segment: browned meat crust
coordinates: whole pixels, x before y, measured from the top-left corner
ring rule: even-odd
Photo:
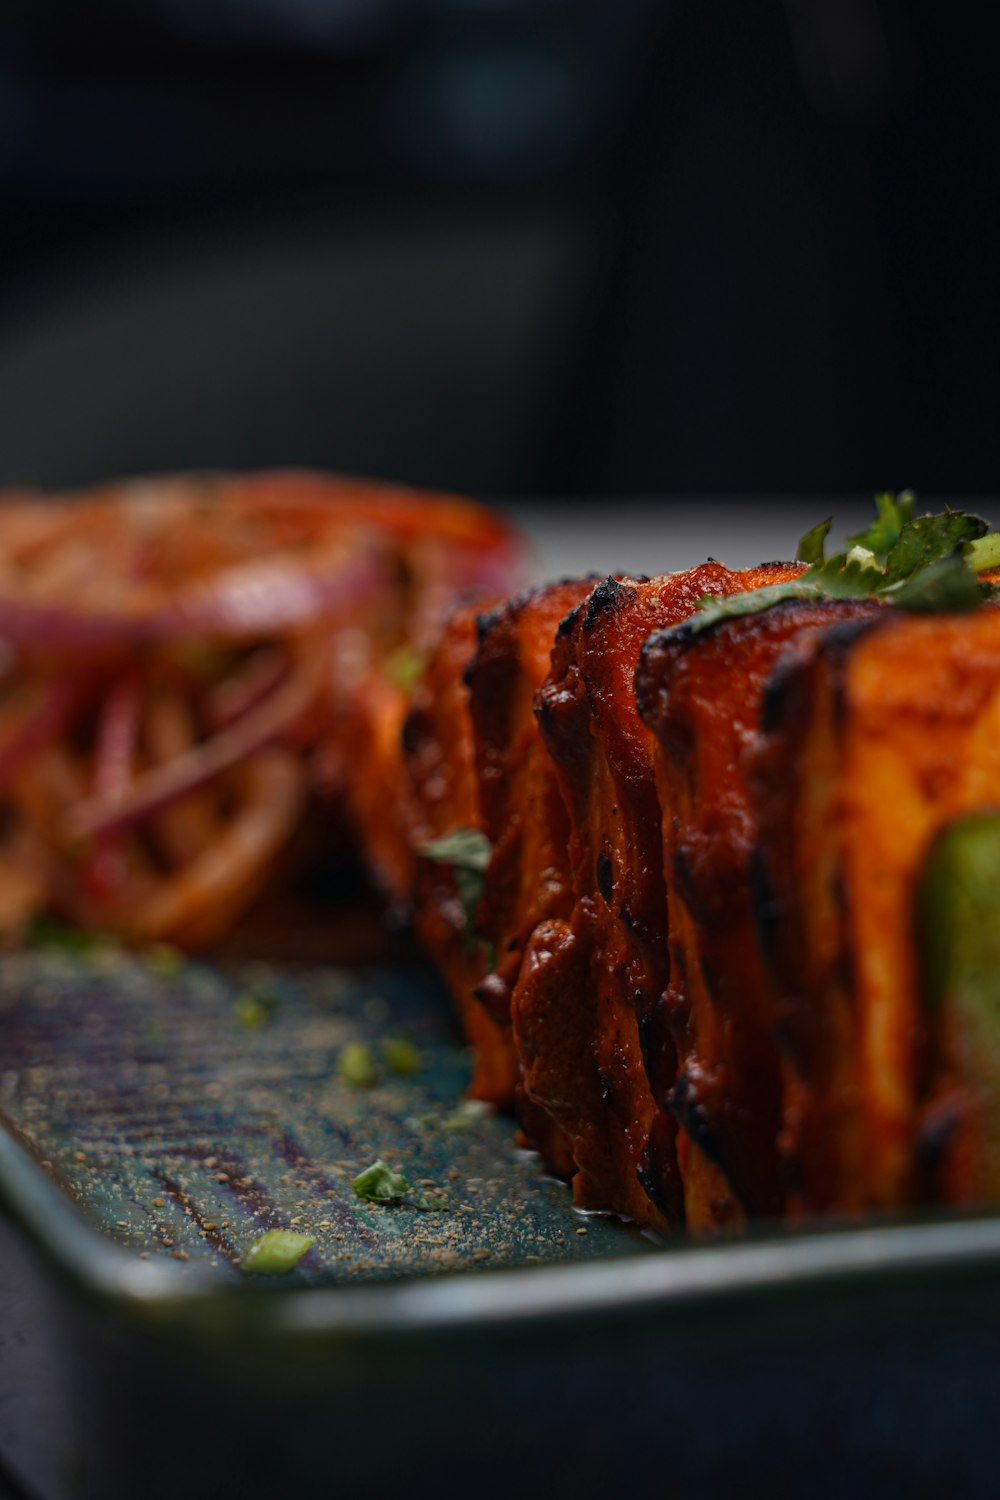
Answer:
[[[607,1208],[660,1227],[683,1222],[684,1204],[675,1151],[676,1122],[665,1097],[676,1081],[676,1060],[665,1030],[649,1078],[643,1049],[669,979],[666,896],[662,860],[661,812],[653,768],[652,737],[637,715],[633,680],[643,643],[652,631],[686,620],[704,595],[740,592],[798,574],[798,565],[779,565],[738,574],[708,562],[698,568],[654,580],[607,580],[563,623],[552,651],[552,670],[538,697],[539,719],[569,814],[571,861],[575,902],[567,934],[536,946],[513,998],[514,1023],[528,1090],[538,1108],[572,1123],[570,1147],[575,1164],[574,1193],[580,1206]],[[570,948],[583,985],[562,991],[561,1025],[574,1039],[572,1076],[563,1076],[551,1057],[537,1055],[538,1039],[557,1031],[558,988],[545,975],[546,960],[563,962]],[[581,1057],[594,1072],[581,1090]],[[578,1097],[575,1113],[565,1102]]]
[[[455,597],[506,595],[517,545],[504,522],[462,502],[311,475],[171,480],[44,506],[22,499],[3,514],[4,700],[0,736],[0,936],[20,942],[33,913],[48,910],[137,941],[212,947],[243,918],[259,941],[271,884],[308,867],[342,810],[381,892],[412,909],[416,930],[450,987],[476,1058],[472,1094],[519,1111],[526,1135],[573,1185],[577,1203],[661,1227],[717,1228],[753,1216],[901,1207],[924,1198],[994,1202],[1000,1192],[1000,1080],[996,946],[962,940],[992,930],[1000,788],[1000,610],[924,619],[870,601],[800,600],[698,630],[686,623],[702,595],[728,595],[797,576],[800,565],[772,564],[738,574],[713,563],[665,578],[562,581],[484,610],[480,602],[441,614]],[[462,831],[485,870],[482,899],[427,844]],[[921,967],[920,925],[937,895],[954,920],[941,924],[954,950]],[[426,670],[411,703],[408,670],[426,656]],[[120,559],[107,578],[95,563],[101,550]]]
[[[781,997],[789,1066],[784,1109],[784,1148],[794,1171],[793,1211],[900,1206],[920,1195],[916,1167],[926,1081],[938,1051],[961,1096],[961,1069],[944,1033],[935,1037],[921,1001],[913,901],[918,877],[935,835],[956,817],[997,803],[1000,785],[1000,615],[992,608],[974,615],[922,617],[886,610],[877,621],[834,629],[814,640],[806,655],[776,680],[769,695],[765,731],[753,780],[766,897],[762,935],[774,992]],[[983,1182],[956,1163],[956,1176],[944,1173],[944,1190],[957,1198],[976,1196]],[[976,1143],[958,1134],[955,1150],[975,1157]],[[930,1086],[940,1106],[948,1077]]]
[[[476,644],[480,605],[464,605],[451,612],[415,694],[402,737],[411,798],[407,814],[407,833],[413,860],[413,914],[418,937],[446,980],[476,1059],[470,1094],[506,1108],[512,1107],[517,1067],[509,1030],[483,1007],[473,993],[489,969],[489,949],[469,927],[450,867],[418,853],[424,844],[458,829],[482,829],[479,788],[475,767],[465,670]]]
[[[644,647],[636,679],[638,711],[656,737],[655,772],[664,816],[663,841],[669,912],[670,984],[649,1020],[646,1061],[679,1122],[678,1155],[688,1225],[702,1229],[742,1220],[744,1215],[779,1215],[784,1205],[784,1179],[778,1148],[782,1114],[782,1073],[775,1037],[775,1001],[758,943],[757,905],[769,910],[758,869],[758,830],[747,787],[747,756],[758,732],[762,699],[778,662],[783,673],[818,631],[838,621],[870,618],[878,605],[826,600],[783,604],[757,614],[723,621],[698,635],[685,626],[651,636]],[[668,1070],[676,1054],[677,1079],[671,1087]]]
[[[573,903],[568,860],[569,825],[553,769],[534,718],[534,696],[549,670],[551,646],[561,620],[593,588],[594,579],[561,580],[529,591],[480,617],[477,645],[466,672],[483,829],[493,846],[479,913],[479,927],[490,948],[494,965],[477,986],[476,996],[500,1024],[510,1045],[510,1001],[532,931],[543,921],[568,917]],[[530,1099],[521,1096],[518,1111],[533,1140],[537,1139],[556,1170],[565,1169],[569,1160],[559,1132],[548,1117],[534,1120]]]
[[[480,914],[480,930],[494,948],[496,967],[480,988],[482,1000],[504,1019],[509,1019],[510,997],[529,935],[541,919],[568,916],[572,906],[567,849],[570,829],[552,767],[534,718],[534,696],[549,670],[551,646],[559,623],[593,587],[592,580],[565,580],[530,591],[480,617],[478,643],[466,673],[483,828],[493,847]]]
[[[352,832],[363,850],[365,865],[378,891],[395,903],[408,903],[415,875],[409,833],[408,791],[402,768],[402,735],[410,698],[404,687],[374,667],[366,672],[364,684],[351,710],[341,715],[333,748],[329,753],[329,789],[342,799]]]

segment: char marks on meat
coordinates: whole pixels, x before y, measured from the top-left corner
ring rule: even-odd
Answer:
[[[537,715],[569,815],[571,869],[575,902],[566,933],[535,947],[513,999],[515,1033],[522,1047],[537,1033],[536,1008],[543,1007],[548,1035],[559,1029],[576,1038],[571,1050],[572,1076],[562,1077],[550,1059],[531,1068],[530,1092],[537,1109],[560,1115],[575,1163],[574,1192],[580,1206],[606,1208],[660,1227],[682,1223],[685,1208],[675,1146],[674,1087],[677,1081],[676,1017],[671,1011],[661,809],[654,769],[654,739],[637,712],[634,679],[642,647],[650,633],[686,621],[704,596],[732,594],[797,575],[797,564],[734,573],[715,562],[653,580],[609,579],[598,586],[561,629],[553,647],[551,671],[538,696]],[[582,986],[560,986],[546,978],[546,962],[566,963],[569,949]],[[592,1072],[581,1092],[581,1057]],[[559,1025],[552,1017],[553,1006],[562,1012]]]
[[[509,597],[518,544],[502,518],[452,498],[295,473],[133,483],[72,502],[14,496],[0,512],[0,945],[22,943],[41,914],[123,937],[207,949],[282,906],[289,880],[339,866],[348,835],[389,906],[403,911],[449,988],[474,1056],[471,1095],[519,1113],[523,1136],[572,1187],[576,1203],[662,1229],[720,1230],[755,1218],[1000,1201],[1000,613],[981,567],[1000,552],[975,516],[911,517],[912,498],[880,497],[877,522],[847,553],[824,557],[826,523],[802,540],[814,562],[804,582],[696,616],[700,603],[799,579],[804,565],[776,563],[738,572],[713,561],[670,576],[564,580]]]
[[[475,765],[466,670],[476,642],[481,605],[462,605],[450,612],[416,690],[402,736],[408,783],[398,794],[411,802],[405,815],[414,861],[413,904],[415,932],[447,983],[475,1057],[471,1095],[506,1108],[512,1107],[517,1071],[509,1028],[482,1006],[474,991],[490,970],[490,951],[478,932],[470,928],[451,867],[420,852],[428,843],[463,829],[482,830],[480,794]]]
[[[947,1003],[932,1011],[923,1003],[915,897],[920,875],[934,840],[957,820],[1000,803],[1000,611],[988,607],[972,614],[924,616],[888,609],[865,627],[834,629],[813,638],[779,684],[751,777],[764,870],[783,938],[767,950],[788,1061],[782,1145],[795,1169],[791,1212],[899,1207],[919,1200],[922,1147],[933,1139],[937,1196],[960,1203],[996,1197],[995,1103],[983,1100],[975,1084],[981,1056],[961,1034],[961,1012]]]
[[[775,666],[800,655],[817,632],[842,620],[870,619],[877,604],[821,600],[783,604],[759,613],[723,620],[697,636],[682,629],[655,634],[645,643],[636,679],[638,710],[655,737],[654,765],[661,802],[671,961],[671,977],[660,1027],[670,1024],[677,1055],[679,1084],[670,1097],[680,1125],[678,1152],[688,1224],[698,1230],[753,1215],[777,1215],[783,1211],[785,1172],[778,1152],[783,1103],[781,1060],[775,1039],[776,1001],[762,956],[755,901],[755,855],[760,837],[747,783],[748,760],[757,740],[763,698]]]

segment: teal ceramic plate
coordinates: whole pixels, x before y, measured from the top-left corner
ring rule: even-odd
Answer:
[[[0,1279],[0,1446],[10,1473],[44,1500],[131,1495],[260,1496],[349,1485],[381,1496],[428,1484],[439,1492],[505,1494],[529,1480],[549,1494],[578,1494],[624,1482],[665,1484],[676,1494],[714,1494],[741,1473],[778,1487],[794,1472],[810,1494],[919,1493],[958,1475],[968,1494],[995,1483],[990,1412],[1000,1393],[1000,1223],[991,1218],[858,1226],[705,1245],[660,1244],[617,1222],[574,1213],[567,1191],[516,1145],[512,1122],[461,1103],[469,1066],[438,989],[415,968],[358,971],[254,965],[221,970],[160,954],[141,960],[101,946],[6,956],[0,963],[0,1199],[5,1216]],[[291,1270],[271,1277],[247,1272],[247,1251],[269,1230],[287,1230],[313,1241]],[[360,1200],[351,1183],[377,1159],[409,1183],[388,1205]]]

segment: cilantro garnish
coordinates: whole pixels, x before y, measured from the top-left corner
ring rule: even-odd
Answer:
[[[408,1179],[400,1172],[394,1172],[386,1161],[379,1160],[372,1163],[351,1185],[358,1197],[369,1203],[398,1203],[405,1198],[411,1208],[419,1209],[424,1214],[439,1214],[448,1208],[448,1200],[440,1193],[412,1193]]]
[[[425,1194],[413,1194],[408,1180],[403,1174],[395,1172],[383,1160],[378,1159],[355,1179],[352,1185],[357,1196],[367,1201],[386,1204],[399,1202],[405,1198],[412,1207],[422,1211],[436,1212],[446,1210],[448,1206],[446,1198],[439,1193]]]
[[[872,552],[880,566],[884,565],[889,554],[895,546],[906,523],[911,520],[916,497],[912,491],[906,490],[897,495],[887,492],[877,494],[874,498],[876,518],[864,532],[848,537],[848,543],[862,547]],[[813,560],[802,556],[802,560],[809,561]]]
[[[384,1203],[397,1201],[409,1192],[410,1184],[405,1175],[395,1172],[384,1160],[378,1159],[354,1179],[352,1185],[357,1197],[368,1201]]]
[[[814,564],[823,560],[826,539],[832,526],[832,517],[829,517],[806,533],[800,539],[796,555],[796,560]]]
[[[988,524],[979,516],[947,510],[940,514],[914,517],[905,523],[896,542],[885,558],[886,586],[912,579],[920,570],[951,555],[964,564],[964,549],[967,544],[983,536],[988,530]]]
[[[964,612],[978,607],[988,592],[976,575],[1000,564],[1000,533],[988,533],[988,523],[979,516],[947,508],[941,513],[915,516],[913,492],[905,491],[899,495],[881,494],[875,497],[876,517],[867,530],[849,538],[850,549],[826,557],[826,541],[833,521],[827,519],[801,537],[796,558],[809,565],[797,579],[722,598],[708,596],[702,599],[687,627],[697,634],[726,618],[753,614],[783,601],[815,598],[876,599],[914,612]]]
[[[440,1212],[448,1210],[448,1201],[443,1194],[437,1193],[420,1195],[413,1201],[415,1207],[422,1211],[429,1212]]]
[[[455,888],[463,909],[467,927],[470,931],[474,928],[476,913],[483,894],[484,876],[492,857],[492,847],[486,836],[479,830],[471,828],[460,828],[449,834],[427,842],[418,847],[418,853],[431,861],[449,866],[453,873]]]
[[[960,613],[976,609],[983,602],[983,587],[962,556],[952,554],[932,560],[911,576],[900,581],[891,595],[891,601],[905,610],[930,613]]]

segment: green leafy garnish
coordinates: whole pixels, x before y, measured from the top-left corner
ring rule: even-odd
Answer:
[[[796,560],[811,564],[822,561],[825,549],[825,542],[832,525],[832,516],[823,521],[806,533],[800,539],[796,555]]]
[[[244,991],[234,1000],[232,1010],[233,1017],[237,1024],[248,1031],[259,1030],[270,1023],[277,1003],[272,995],[258,991]]]
[[[144,950],[142,955],[147,968],[155,977],[165,980],[174,979],[182,973],[185,965],[185,958],[183,952],[171,944],[161,942],[152,944]]]
[[[373,1087],[378,1081],[378,1069],[370,1047],[362,1042],[352,1042],[343,1048],[338,1059],[338,1071],[342,1079],[355,1087],[364,1088]]]
[[[427,656],[408,645],[402,645],[388,655],[383,662],[383,671],[390,680],[406,692],[410,692],[423,672]]]
[[[241,1264],[244,1270],[259,1274],[272,1275],[282,1274],[292,1269],[315,1241],[315,1236],[290,1230],[270,1230],[261,1235],[248,1249],[243,1256]]]
[[[473,931],[477,909],[483,896],[484,876],[492,857],[492,846],[480,829],[460,828],[449,834],[427,842],[419,847],[418,853],[434,862],[449,866],[453,873],[456,892],[461,903],[468,930]]]
[[[490,842],[481,830],[465,827],[427,842],[420,846],[419,852],[425,857],[433,861],[481,873],[488,867],[492,852]]]
[[[383,1160],[378,1159],[354,1179],[352,1185],[357,1196],[367,1201],[385,1203],[398,1201],[410,1191],[409,1180],[403,1174],[395,1172]]]
[[[976,609],[982,601],[982,587],[961,557],[952,554],[933,561],[901,583],[897,592],[892,595],[893,602],[904,609],[916,612],[947,612],[958,613]]]
[[[940,514],[915,517],[904,524],[898,540],[885,559],[885,571],[887,586],[910,579],[923,568],[952,554],[964,563],[964,546],[982,536],[989,530],[987,522],[978,516],[947,510]]]
[[[478,1124],[493,1113],[491,1106],[485,1101],[477,1099],[463,1099],[457,1107],[446,1115],[442,1123],[445,1130],[462,1131],[473,1129]]]
[[[916,498],[912,491],[906,490],[897,495],[887,492],[877,494],[874,498],[876,518],[865,531],[846,538],[850,544],[860,546],[873,553],[880,566],[884,565],[889,553],[895,546],[906,523],[911,519]]]
[[[383,1040],[382,1049],[386,1065],[390,1072],[403,1076],[412,1075],[420,1071],[421,1063],[421,1055],[414,1043],[405,1037],[390,1037]]]
[[[103,934],[82,930],[45,915],[34,915],[28,922],[24,936],[25,946],[36,950],[51,951],[83,956],[101,952],[115,945],[114,940]]]
[[[412,1194],[409,1182],[405,1175],[395,1172],[380,1158],[357,1177],[352,1184],[356,1195],[363,1200],[379,1203],[399,1203],[406,1198],[409,1205],[421,1211],[434,1212],[445,1211],[448,1206],[447,1199],[438,1192]]]
[[[446,1211],[448,1207],[448,1201],[442,1194],[436,1193],[418,1195],[412,1201],[414,1206],[424,1212],[437,1212]]]
[[[915,516],[913,492],[905,491],[899,495],[881,494],[875,497],[876,517],[868,529],[849,538],[850,549],[826,557],[826,542],[832,522],[825,520],[800,539],[797,556],[809,566],[794,580],[723,598],[703,597],[687,627],[698,634],[723,619],[753,614],[783,601],[823,598],[865,599],[874,598],[908,610],[931,612],[964,612],[976,608],[984,599],[987,587],[979,583],[976,574],[1000,564],[1000,532],[987,535],[988,523],[978,516],[946,508],[942,513]]]

